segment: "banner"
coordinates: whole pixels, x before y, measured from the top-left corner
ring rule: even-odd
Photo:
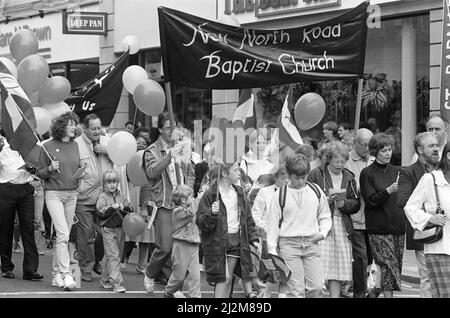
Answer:
[[[448,122],[450,121],[450,55],[450,0],[443,0],[443,30],[442,53],[441,69],[440,102],[440,107],[441,115],[444,120]]]
[[[304,81],[330,80],[359,78],[363,75],[367,32],[367,9],[368,3],[364,2],[357,7],[335,18],[323,22],[295,28],[274,30],[263,30],[243,28],[218,23],[185,13],[163,7],[158,7],[160,36],[165,80],[188,87],[211,89],[229,89],[261,87]]]
[[[100,117],[103,126],[109,126],[116,112],[120,99],[123,87],[122,78],[123,73],[129,64],[128,58],[130,53],[125,52],[110,66],[101,73],[81,86],[83,87],[71,94],[65,101],[80,118],[81,122],[88,114],[94,113]]]

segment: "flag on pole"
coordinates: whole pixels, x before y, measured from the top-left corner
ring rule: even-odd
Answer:
[[[35,151],[35,147],[40,147],[38,144],[39,140],[36,134],[36,121],[31,104],[27,96],[15,78],[10,74],[0,73],[0,84],[2,109],[3,127],[8,142],[12,150],[18,151],[23,158],[26,158],[30,153]]]
[[[237,127],[242,125],[245,130],[249,128],[256,128],[257,124],[256,113],[254,101],[254,95],[250,89],[244,89],[241,94],[234,114],[232,122],[234,127]]]

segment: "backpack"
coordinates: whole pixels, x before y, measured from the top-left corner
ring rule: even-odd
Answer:
[[[281,210],[281,216],[279,222],[279,227],[280,229],[283,221],[283,219],[284,209],[286,201],[287,185],[284,185],[280,188],[279,193],[279,203]],[[306,185],[310,187],[316,195],[319,200],[320,200],[321,196],[321,194],[318,188],[315,184],[308,181],[307,180]]]

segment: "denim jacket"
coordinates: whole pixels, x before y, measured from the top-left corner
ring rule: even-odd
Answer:
[[[172,218],[173,232],[172,239],[183,241],[189,243],[199,244],[200,240],[199,229],[195,222],[195,215],[193,211],[192,207],[187,208],[179,206],[173,210]]]

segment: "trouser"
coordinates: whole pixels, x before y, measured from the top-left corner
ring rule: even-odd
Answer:
[[[430,279],[428,273],[428,271],[426,265],[424,250],[416,250],[415,252],[418,268],[420,279],[420,292],[421,298],[432,298],[431,289]]]
[[[353,262],[352,267],[353,275],[353,298],[364,298],[366,294],[366,290],[367,270],[368,263],[366,239],[366,230],[354,230],[352,240],[352,248]]]
[[[39,264],[39,258],[34,235],[34,197],[33,199],[34,188],[28,183],[20,184],[4,183],[0,185],[0,245],[1,267],[2,272],[11,271],[15,268],[12,262],[12,246],[14,226],[14,219],[17,210],[19,220],[22,243],[24,251],[23,268],[23,275],[30,275],[37,271]]]
[[[194,244],[176,240],[174,239],[171,257],[172,263],[172,272],[166,287],[166,293],[172,295],[177,291],[181,289],[185,280],[188,286],[188,296],[192,298],[201,298],[200,279],[200,268],[198,256],[199,248],[199,244]]]
[[[69,237],[73,221],[77,199],[77,190],[65,190],[61,191],[47,190],[45,192],[45,200],[49,214],[50,214],[56,233],[56,242],[53,248],[53,254],[52,275],[60,274],[64,277],[65,275],[70,273],[70,260],[68,246]]]
[[[146,275],[149,277],[154,278],[162,271],[166,277],[170,277],[171,270],[170,259],[173,244],[172,233],[172,210],[160,207],[157,211],[153,224],[155,233],[155,248],[152,252],[149,263],[146,269]]]
[[[34,187],[34,220],[35,230],[41,232],[45,231],[45,226],[43,218],[43,212],[45,199],[44,198],[44,192],[43,187],[40,181],[35,180],[35,181],[31,182]]]
[[[279,246],[279,254],[285,261],[287,265],[291,270],[292,274],[287,284],[289,290],[289,294],[297,298],[318,298],[322,297],[322,290],[324,278],[323,267],[320,257],[320,249],[318,243],[311,243],[307,237],[281,237],[278,242]]]
[[[103,271],[102,276],[102,281],[108,281],[112,284],[119,284],[123,282],[123,280],[120,269],[120,247],[119,247],[122,229],[119,227],[115,228],[101,227],[101,231],[103,239],[104,250],[106,259],[105,262],[106,270]]]
[[[104,249],[101,234],[96,228],[97,221],[95,215],[96,205],[87,205],[77,204],[76,207],[75,213],[79,221],[76,225],[77,248],[78,256],[78,263],[82,273],[91,273],[95,263],[102,261],[104,254]]]

